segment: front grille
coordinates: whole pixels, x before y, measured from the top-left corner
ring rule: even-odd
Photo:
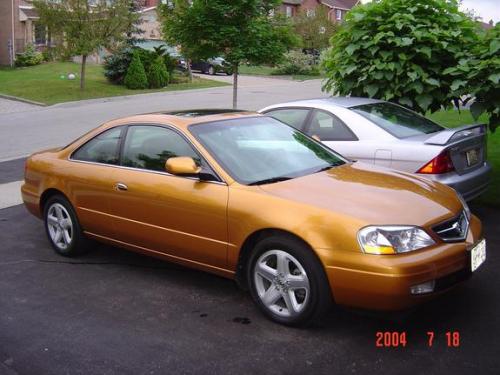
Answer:
[[[451,242],[462,241],[466,238],[468,231],[469,226],[469,222],[465,211],[462,211],[458,216],[452,219],[446,221],[433,227],[433,231],[445,242]]]

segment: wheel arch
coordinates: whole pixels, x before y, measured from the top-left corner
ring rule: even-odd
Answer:
[[[274,236],[281,236],[291,238],[299,241],[306,246],[317,259],[323,267],[322,263],[310,244],[301,237],[287,230],[276,228],[263,228],[251,233],[245,240],[240,249],[236,270],[235,279],[238,285],[244,290],[248,290],[248,279],[247,281],[246,271],[252,250],[258,242],[267,237]]]
[[[48,200],[52,197],[56,195],[60,195],[70,202],[69,198],[61,191],[55,188],[47,188],[42,194],[40,198],[40,205],[39,203],[40,209],[40,213],[42,217],[43,217],[45,206]]]

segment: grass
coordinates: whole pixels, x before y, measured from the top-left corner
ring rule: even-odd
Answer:
[[[249,75],[283,77],[287,77],[296,80],[300,81],[324,78],[320,75],[280,75],[276,74],[277,70],[275,67],[265,66],[243,65],[239,67],[239,74]]]
[[[5,94],[48,104],[54,104],[63,102],[106,97],[156,92],[163,92],[214,87],[227,85],[226,83],[200,78],[194,78],[192,83],[184,82],[171,84],[164,89],[130,90],[123,86],[110,84],[103,75],[103,67],[100,65],[88,64],[86,71],[86,88],[82,91],[79,87],[79,75],[80,65],[72,62],[54,62],[26,68],[0,68],[0,94]],[[75,73],[78,77],[74,80],[64,79],[60,76],[67,76],[68,73]],[[177,80],[181,80],[185,77],[177,77]]]
[[[500,184],[500,135],[498,130],[494,133],[489,132],[487,145],[488,153],[488,160],[491,164],[493,169],[491,184],[487,192],[475,200],[479,203],[492,206],[500,207]],[[463,110],[459,112],[455,110],[448,110],[446,111],[440,111],[430,115],[428,117],[440,124],[449,127],[456,127],[462,125],[478,123],[487,123],[488,119],[484,114],[478,121],[474,120],[469,110]]]

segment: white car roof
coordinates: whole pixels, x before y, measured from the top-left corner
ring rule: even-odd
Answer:
[[[327,98],[323,98],[313,99],[294,101],[272,105],[262,109],[258,112],[263,112],[271,109],[277,107],[302,107],[300,106],[309,107],[323,109],[327,108],[336,107],[348,108],[361,105],[379,103],[383,103],[382,100],[358,97],[331,97]]]

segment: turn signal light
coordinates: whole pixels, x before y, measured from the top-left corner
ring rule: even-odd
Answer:
[[[417,173],[426,174],[441,174],[451,172],[455,170],[455,169],[448,151],[444,151],[430,161],[417,171]]]

